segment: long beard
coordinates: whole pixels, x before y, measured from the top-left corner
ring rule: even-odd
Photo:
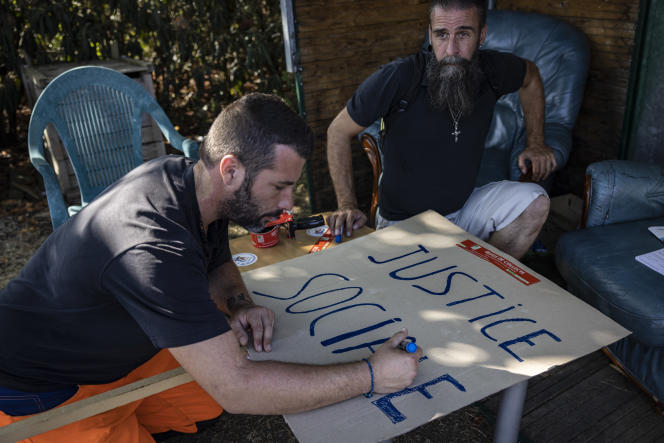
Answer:
[[[471,115],[477,100],[482,74],[479,64],[478,50],[475,52],[471,60],[467,60],[459,56],[447,56],[438,62],[432,53],[426,67],[426,72],[428,83],[428,93],[431,106],[437,110],[447,110],[449,106],[450,112],[459,112],[463,115]]]
[[[264,229],[265,224],[262,220],[266,217],[277,217],[281,214],[281,210],[274,211],[270,213],[261,214],[259,207],[253,199],[251,193],[251,189],[253,182],[248,173],[241,187],[235,192],[231,198],[225,201],[222,205],[218,218],[227,218],[251,232],[259,232]]]

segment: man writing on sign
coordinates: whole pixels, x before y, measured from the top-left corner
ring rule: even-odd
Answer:
[[[350,140],[380,117],[384,117],[386,129],[382,138],[383,174],[380,184],[376,228],[384,227],[429,209],[433,209],[467,231],[517,258],[522,257],[536,238],[548,214],[549,200],[543,188],[536,184],[505,181],[474,187],[486,138],[497,98],[518,89],[527,127],[527,146],[517,159],[524,174],[530,162],[534,180],[543,180],[556,168],[556,161],[552,149],[544,144],[543,130],[544,104],[543,88],[536,64],[513,55],[480,49],[486,35],[487,2],[482,0],[432,0],[430,7],[430,50],[387,64],[364,81],[328,128],[328,161],[339,207],[326,221],[335,235],[346,233],[349,237],[353,231],[366,223],[367,218],[358,208],[352,180]],[[412,101],[400,110],[400,102],[413,83],[416,87]]]
[[[284,414],[321,407],[372,391],[386,393],[401,390],[414,381],[421,350],[411,355],[396,348],[408,331],[398,332],[366,360],[337,365],[319,366],[248,360],[241,347],[251,341],[256,351],[270,351],[275,314],[253,303],[229,252],[227,229],[229,219],[256,231],[293,205],[293,188],[313,147],[313,138],[308,126],[277,97],[253,93],[228,106],[215,120],[199,152],[201,160],[197,164],[180,156],[169,156],[150,161],[127,174],[51,235],[17,277],[0,292],[0,426],[19,421],[28,415],[73,402],[182,365],[196,381],[34,437],[30,441],[83,441],[152,442],[151,434],[169,431],[196,432],[196,423],[219,416],[223,407],[232,412],[254,414]]]

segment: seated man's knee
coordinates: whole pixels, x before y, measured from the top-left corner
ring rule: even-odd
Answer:
[[[534,223],[541,225],[545,222],[548,216],[550,205],[550,201],[547,195],[540,195],[528,206],[522,215],[524,216]]]

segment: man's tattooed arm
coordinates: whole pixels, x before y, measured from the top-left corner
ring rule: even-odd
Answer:
[[[226,313],[227,315],[231,315],[240,308],[253,306],[254,304],[236,266],[233,261],[228,261],[220,266],[210,273],[210,293],[212,298],[219,310]]]
[[[241,307],[252,306],[254,305],[253,301],[249,298],[247,294],[243,293],[238,293],[240,294],[230,296],[226,298],[226,305],[231,314]]]

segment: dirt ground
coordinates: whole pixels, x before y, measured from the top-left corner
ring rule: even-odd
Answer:
[[[0,147],[0,288],[4,287],[20,270],[52,231],[51,222],[40,176],[29,161],[27,146],[27,129],[29,121],[30,111],[28,107],[21,107],[18,117],[17,138]]]
[[[184,434],[161,440],[170,443],[244,442],[258,443],[265,442],[293,443],[297,441],[282,416],[260,416],[238,415],[224,413],[212,426],[196,434]],[[444,417],[432,421],[392,440],[395,443],[438,443],[442,442],[451,443],[487,443],[493,441],[493,420],[491,412],[478,403],[454,412]]]
[[[0,288],[4,287],[21,269],[52,231],[49,214],[41,178],[29,161],[26,136],[30,113],[28,107],[22,107],[19,115],[17,138],[0,147]],[[201,442],[295,442],[295,438],[281,416],[254,416],[229,414],[225,413],[208,428],[196,434],[168,436],[163,436],[162,440],[172,443]],[[480,402],[431,422],[395,439],[394,442],[492,442],[494,422],[493,413]],[[301,182],[297,189],[296,212],[305,216],[308,211],[306,187]],[[241,235],[247,231],[233,226],[232,235]]]

